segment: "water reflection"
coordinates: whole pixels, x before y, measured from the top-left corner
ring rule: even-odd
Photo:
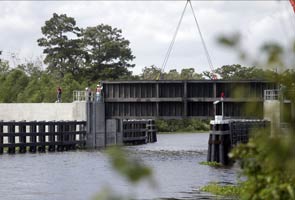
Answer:
[[[124,147],[129,150],[129,154],[140,159],[153,169],[153,180],[148,180],[143,182],[136,186],[130,185],[127,181],[112,170],[108,162],[108,158],[100,151],[88,151],[36,154],[32,154],[0,155],[0,199],[60,199],[66,200],[81,199],[90,199],[100,190],[105,187],[109,187],[118,194],[128,196],[132,195],[136,199],[214,199],[218,198],[199,191],[199,188],[208,183],[213,181],[217,182],[236,183],[236,168],[223,169],[208,167],[198,163],[206,160],[206,153],[208,138],[208,134],[167,134],[165,135],[159,135],[157,143],[139,146]]]

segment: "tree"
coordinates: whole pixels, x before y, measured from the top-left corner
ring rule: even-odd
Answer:
[[[143,71],[142,69],[141,79],[146,80],[158,80],[156,79],[160,78],[161,73],[161,69],[160,68],[153,65],[149,67],[144,67]]]
[[[18,98],[23,92],[29,82],[28,76],[22,71],[18,69],[13,69],[3,78],[1,79],[0,92],[0,102],[10,103],[14,102],[18,102]]]
[[[93,81],[100,79],[118,79],[123,76],[130,76],[131,72],[127,69],[134,67],[134,65],[129,63],[135,58],[132,54],[132,52],[129,46],[130,42],[122,37],[122,32],[120,29],[114,28],[108,25],[101,24],[94,27],[88,27],[82,31],[84,48],[84,51],[86,54],[85,73],[88,78]]]
[[[175,69],[171,69],[167,74],[164,74],[164,79],[167,80],[180,80],[180,76],[179,72]]]
[[[277,78],[278,74],[279,73],[269,70],[265,70],[255,67],[246,67],[242,66],[239,64],[234,64],[232,65],[225,65],[221,67],[214,70],[214,74],[218,75],[221,79],[228,80],[272,80],[272,81]],[[212,78],[213,73],[208,71],[206,71],[202,73],[205,77]]]
[[[215,74],[212,72],[208,71],[204,71],[203,73],[202,71],[202,76],[208,79],[214,79]]]
[[[185,80],[193,80],[204,79],[202,75],[202,74],[195,73],[195,69],[193,68],[184,68],[186,69],[182,69],[180,75],[180,79]]]
[[[9,69],[9,65],[8,61],[2,60],[0,58],[0,75],[4,75],[8,73]]]
[[[40,77],[43,72],[42,71],[42,63],[38,62],[38,61],[37,59],[34,63],[34,61],[30,61],[26,63],[23,63],[17,66],[17,68],[23,71],[30,77],[35,76]]]
[[[64,77],[65,73],[69,72],[75,75],[79,73],[80,69],[80,64],[84,57],[83,51],[81,49],[82,41],[78,38],[80,35],[80,29],[76,25],[75,19],[64,14],[59,15],[54,13],[52,18],[45,22],[45,25],[41,29],[44,36],[37,40],[38,45],[45,48],[43,52],[46,56],[44,62],[46,64],[48,64],[48,68],[47,68],[50,73],[57,74],[57,76]]]
[[[142,74],[140,75],[141,79],[146,80],[156,80],[161,78],[165,80],[195,80],[204,79],[202,75],[202,74],[195,73],[195,72],[194,68],[186,68],[181,70],[181,73],[180,73],[175,69],[170,70],[168,73],[162,72],[161,73],[161,69],[153,65],[152,66],[144,68]]]

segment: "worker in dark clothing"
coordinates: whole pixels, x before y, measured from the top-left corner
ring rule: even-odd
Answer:
[[[87,101],[91,101],[92,99],[92,93],[90,88],[88,87],[86,87],[85,90],[85,100]]]
[[[62,101],[62,96],[61,98],[62,92],[62,90],[60,86],[57,88],[57,103],[61,103]]]

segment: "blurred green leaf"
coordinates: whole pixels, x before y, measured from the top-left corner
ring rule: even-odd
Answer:
[[[107,148],[107,153],[110,157],[111,163],[115,170],[125,177],[132,183],[136,183],[152,175],[152,170],[146,166],[145,166],[143,162],[134,158],[131,158],[122,148],[118,147],[112,147],[108,149]]]

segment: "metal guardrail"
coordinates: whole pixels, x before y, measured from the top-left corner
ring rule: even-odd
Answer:
[[[73,93],[73,102],[76,101],[92,101],[103,102],[104,100],[104,96],[102,92],[99,96],[96,96],[96,92],[88,91],[85,90],[85,91],[74,90]]]
[[[82,91],[74,90],[73,93],[73,101],[94,101],[95,99],[95,93],[93,92]]]
[[[280,94],[280,90],[264,90],[264,100],[279,100]]]

